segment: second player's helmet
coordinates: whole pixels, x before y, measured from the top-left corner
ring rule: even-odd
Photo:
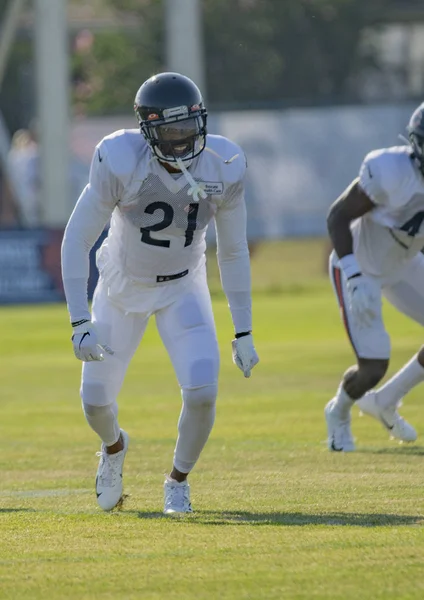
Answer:
[[[414,157],[419,162],[420,170],[424,173],[424,103],[422,103],[413,113],[411,117],[407,128],[409,140],[413,150]]]
[[[177,163],[182,161],[186,167],[204,150],[206,142],[206,130],[207,112],[203,104],[201,92],[194,82],[187,77],[177,73],[160,73],[150,78],[142,84],[136,95],[134,107],[141,131],[152,151],[158,159],[167,163]]]

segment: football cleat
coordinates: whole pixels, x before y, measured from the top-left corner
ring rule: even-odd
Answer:
[[[168,476],[166,476],[164,484],[164,514],[169,515],[179,515],[193,512],[190,500],[190,487],[188,481],[178,482]]]
[[[325,408],[325,415],[328,433],[328,450],[335,452],[351,452],[355,450],[355,446],[351,430],[351,420],[350,413],[346,420],[341,418],[336,407],[336,399],[334,398],[328,402]]]
[[[121,506],[123,497],[123,482],[122,475],[125,456],[127,452],[129,441],[129,436],[125,431],[121,430],[124,447],[122,450],[114,454],[108,454],[106,451],[106,446],[102,443],[101,451],[97,453],[100,458],[96,479],[96,487],[97,501],[100,507],[105,511],[109,511],[116,507]]]
[[[360,414],[366,414],[378,420],[389,433],[392,438],[405,442],[414,442],[417,438],[417,433],[413,426],[408,423],[398,412],[397,407],[383,408],[378,404],[378,392],[372,391],[364,395],[356,404],[360,410]]]

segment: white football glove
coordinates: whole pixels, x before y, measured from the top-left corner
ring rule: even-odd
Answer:
[[[259,358],[254,347],[252,335],[250,334],[234,339],[232,342],[232,349],[233,361],[236,365],[243,373],[246,378],[250,377],[252,368],[259,362]]]
[[[376,291],[372,283],[369,278],[361,274],[360,274],[347,279],[347,287],[349,298],[349,304],[352,315],[357,324],[361,327],[369,326],[373,320],[377,316],[375,308],[375,304],[377,297]]]
[[[74,325],[73,330],[72,341],[75,355],[78,359],[85,362],[96,361],[100,361],[104,360],[104,352],[113,355],[114,353],[110,347],[105,344],[101,344],[98,339],[94,324],[90,321],[87,320]]]

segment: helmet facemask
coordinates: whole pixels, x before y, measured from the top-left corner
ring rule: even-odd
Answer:
[[[417,162],[420,169],[424,176],[424,137],[415,132],[410,132],[408,138],[409,136],[409,141],[412,148],[414,158]]]
[[[411,146],[413,154],[411,158],[414,158],[419,169],[424,175],[424,102],[421,105],[417,107],[411,116],[407,128],[408,136],[408,140]]]
[[[141,131],[155,156],[161,161],[169,164],[173,167],[180,159],[187,168],[197,156],[203,151],[206,141],[206,115],[199,112],[198,114],[180,119],[176,118],[170,119],[157,119],[150,121],[140,121]]]

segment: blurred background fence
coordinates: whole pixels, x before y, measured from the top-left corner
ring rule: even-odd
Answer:
[[[152,73],[176,69],[192,77],[203,90],[210,114],[209,131],[231,137],[243,147],[248,158],[247,193],[249,238],[251,243],[304,236],[325,236],[325,216],[329,205],[356,174],[364,154],[373,148],[398,144],[413,107],[424,99],[424,1],[418,0],[209,0],[0,0],[0,302],[61,300],[59,249],[64,225],[88,177],[88,169],[94,146],[103,136],[115,130],[135,126],[132,108],[136,88]]]

